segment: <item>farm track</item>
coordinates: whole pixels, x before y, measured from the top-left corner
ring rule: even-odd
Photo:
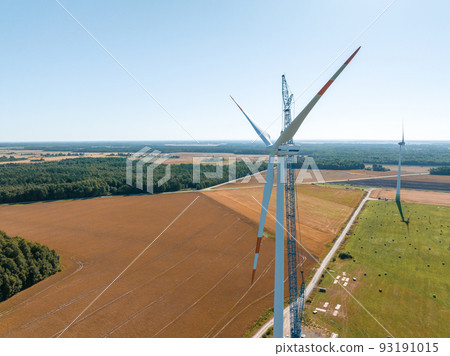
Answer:
[[[361,210],[367,201],[373,199],[369,197],[372,190],[369,190],[366,196],[359,204],[355,209],[345,227],[340,234],[333,246],[322,261],[320,261],[319,267],[314,274],[313,277],[306,287],[304,296],[305,300],[308,298],[316,286],[320,278],[326,267],[344,239],[347,233],[350,229]],[[290,333],[290,321],[289,306],[284,309],[283,313],[284,317],[283,334],[288,336]],[[253,336],[253,338],[261,338],[271,326],[273,326],[274,319],[272,318],[262,326]],[[310,255],[309,250],[306,254]]]

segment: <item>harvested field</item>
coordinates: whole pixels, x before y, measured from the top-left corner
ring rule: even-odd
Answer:
[[[435,191],[450,192],[450,182],[438,182],[430,180],[426,181],[418,180],[402,180],[401,185],[402,189],[425,190]],[[387,188],[395,188],[397,184],[396,179],[392,178],[386,178],[381,179],[375,179],[355,180],[343,182],[341,183],[346,185],[365,186]]]
[[[373,178],[388,177],[395,178],[397,173],[397,167],[391,167],[392,171],[380,172],[376,171],[360,170],[320,170],[320,174],[325,182],[343,181],[360,179],[365,180],[369,178]],[[406,168],[402,168],[402,174],[425,174],[423,175],[406,176],[401,179],[410,180],[418,180],[434,182],[450,182],[447,178],[447,180],[440,178],[414,178],[417,177],[428,177],[427,173],[430,167],[407,166]],[[265,172],[260,173],[262,174],[249,177],[245,177],[234,182],[228,183],[221,185],[221,188],[236,188],[252,186],[264,186]],[[297,172],[297,183],[313,183],[318,182],[318,177],[309,169],[301,178],[300,180]],[[434,177],[443,177],[441,176],[431,176]],[[276,168],[275,170],[275,177],[276,175]]]
[[[182,164],[180,163],[192,164],[194,157],[200,158],[204,158],[204,163],[214,163],[214,159],[208,162],[208,158],[222,158],[224,164],[228,164],[228,160],[231,158],[238,160],[244,157],[250,159],[251,162],[256,162],[259,158],[264,157],[267,162],[269,157],[266,155],[257,155],[241,154],[237,155],[232,153],[218,153],[196,152],[174,152],[169,155],[174,156],[164,163],[171,164]]]
[[[41,242],[56,250],[62,257],[63,271],[14,296],[0,305],[0,337],[55,337],[80,315],[62,337],[240,337],[272,303],[274,242],[273,238],[265,238],[262,244],[256,283],[249,289],[257,227],[252,214],[248,218],[212,199],[219,192],[114,197],[22,205],[0,205],[1,228],[10,234]],[[309,194],[310,204],[305,207],[304,242],[316,255],[325,250],[325,244],[331,241],[358,201],[362,192],[327,188],[336,191],[325,199],[320,187],[313,187]],[[101,295],[105,289],[143,249],[151,243],[185,207],[197,197],[197,201],[125,272]],[[311,258],[306,261],[307,271],[315,264]],[[97,300],[83,313],[84,309],[99,296]]]
[[[431,205],[450,206],[450,193],[442,192],[423,191],[405,190],[401,190],[401,200],[410,203],[427,204]],[[386,198],[391,200],[395,199],[396,189],[376,189],[372,192],[371,197],[376,198]]]
[[[341,228],[344,222],[349,218],[355,207],[363,196],[363,191],[359,190],[334,188],[311,185],[298,186],[297,193],[299,201],[300,225],[300,230],[305,247],[312,253],[317,256],[322,255],[326,250],[325,245],[330,242],[334,238]],[[250,188],[246,189],[228,189],[213,191],[206,191],[204,193],[224,205],[247,217],[256,224],[259,224],[259,219],[263,190],[262,188]],[[275,188],[272,192],[272,198],[269,207],[269,212],[272,216],[268,215],[266,224],[266,228],[271,234],[275,234],[275,219],[276,195]]]
[[[407,176],[402,177],[402,181],[419,181],[423,182],[442,183],[446,183],[450,184],[450,176],[439,175],[435,175],[427,174],[427,175]]]
[[[403,174],[422,173],[428,173],[430,168],[432,167],[428,166],[418,166],[402,165],[401,169],[402,173]],[[398,169],[398,165],[384,165],[382,166],[390,170],[391,173],[397,174]]]
[[[14,161],[10,161],[0,162],[0,165],[4,164],[31,163],[35,163],[55,161],[60,161],[66,159],[72,159],[88,157],[93,158],[101,158],[108,157],[113,154],[117,156],[117,153],[85,153],[81,156],[76,155],[79,153],[69,152],[65,152],[51,151],[51,152],[40,150],[23,150],[17,151],[4,149],[0,149],[0,156],[14,157],[22,160]],[[45,156],[45,154],[51,154],[56,156]]]
[[[159,196],[120,197],[9,206],[1,206],[2,228],[11,234],[42,242],[57,250],[65,267],[63,271],[0,304],[0,336],[5,337],[54,337],[75,319],[84,308],[195,198],[199,197],[192,207],[162,235],[160,239],[95,302],[63,336],[74,337],[192,337],[214,336],[219,330],[213,327],[220,318],[226,324],[234,315],[229,310],[249,288],[250,275],[256,227],[237,214],[200,194],[188,193]],[[242,300],[238,309],[247,308],[217,336],[241,336],[252,323],[271,303],[272,270],[273,240],[265,243],[265,255],[261,261],[261,272],[266,266],[268,270]]]
[[[25,150],[4,149],[0,148],[0,156],[12,156],[16,158],[21,158],[24,160],[8,162],[0,162],[0,164],[15,163],[33,163],[42,158],[45,161],[59,161],[64,159],[84,157],[91,157],[98,158],[103,157],[118,156],[119,152],[83,152],[83,156],[77,156],[78,152],[64,151]],[[174,152],[170,154],[171,158],[164,162],[167,164],[182,164],[180,163],[192,164],[194,157],[204,158],[204,163],[214,163],[214,160],[208,161],[208,158],[223,158],[224,164],[228,164],[228,160],[232,158],[236,159],[247,158],[252,162],[256,162],[259,158],[264,157],[267,162],[269,156],[265,155],[242,154],[224,153],[191,152]],[[54,156],[44,156],[47,154],[56,155]]]

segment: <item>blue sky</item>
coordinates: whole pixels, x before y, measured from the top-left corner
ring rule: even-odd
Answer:
[[[212,1],[100,1],[60,0],[61,4],[93,34],[197,140],[255,139],[255,134],[229,98],[230,93],[262,127],[268,127],[281,113],[281,75],[286,74],[290,88],[297,96],[310,87],[296,102],[296,112],[300,111],[354,49],[362,45],[361,51],[319,102],[297,134],[295,139],[353,139],[388,140],[400,138],[401,120],[405,120],[406,140],[450,140],[450,21],[450,1],[399,0],[315,82],[317,77],[391,1],[332,0],[316,1]],[[0,2],[0,122],[0,141],[165,140],[191,140],[190,136],[174,122],[78,24],[53,0],[32,1],[4,0]],[[273,138],[280,132],[281,119],[267,129]]]

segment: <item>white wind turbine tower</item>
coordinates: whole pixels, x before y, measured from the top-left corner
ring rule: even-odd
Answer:
[[[396,201],[399,202],[400,202],[400,195],[401,175],[401,166],[402,154],[402,150],[405,145],[404,136],[404,126],[402,122],[402,141],[398,143],[399,147],[399,152],[398,171],[397,184],[396,197]]]
[[[400,195],[401,189],[401,170],[402,152],[404,145],[405,147],[404,134],[404,125],[402,121],[402,141],[398,143],[399,147],[399,155],[398,170],[396,195],[395,200],[401,216],[402,222],[405,222],[408,226],[409,220],[405,220],[401,205],[401,199]]]
[[[257,124],[250,118],[233,98],[231,98],[240,109],[265,145],[269,156],[269,162],[266,174],[266,182],[264,188],[262,206],[253,268],[252,281],[256,270],[260,246],[274,181],[274,164],[275,156],[277,156],[276,218],[275,257],[274,305],[274,329],[273,336],[276,338],[283,338],[283,319],[284,297],[284,244],[285,232],[284,223],[285,219],[284,212],[284,190],[286,163],[287,157],[299,155],[299,147],[293,143],[288,143],[294,136],[309,113],[325,92],[341,73],[354,57],[361,47],[359,47],[338,70],[316,95],[287,127],[282,132],[278,139],[273,143],[267,133],[259,128]]]

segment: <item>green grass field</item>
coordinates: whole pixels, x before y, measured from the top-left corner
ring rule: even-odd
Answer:
[[[395,337],[450,337],[450,276],[449,272],[450,256],[450,208],[415,204],[402,204],[405,215],[410,221],[408,226],[402,222],[395,203],[382,201],[369,201],[354,226],[350,237],[340,252],[347,251],[352,255],[352,259],[342,260],[336,256],[336,261],[329,266],[329,270],[334,277],[339,276],[342,285],[343,271],[349,279],[345,288],[378,320],[379,324],[327,273],[319,285],[327,289],[327,293],[316,293],[312,299],[312,303],[306,303],[305,322],[339,334],[340,337],[385,337],[389,335],[385,328]],[[338,303],[341,305],[336,315],[332,315]],[[314,315],[315,307],[326,311],[319,311]],[[328,301],[328,307],[323,306]]]

